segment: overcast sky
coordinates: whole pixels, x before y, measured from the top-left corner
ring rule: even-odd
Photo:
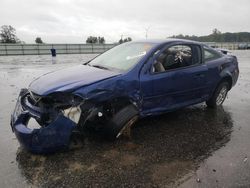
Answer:
[[[46,0],[0,0],[0,25],[12,25],[17,31],[17,36],[23,41],[27,43],[33,43],[37,36],[41,37],[44,42],[49,43],[85,43],[87,36],[91,35],[98,36],[104,36],[107,42],[117,42],[122,35],[126,37],[130,36],[134,40],[145,38],[145,29],[148,28],[148,38],[165,38],[172,35],[182,34],[195,35],[203,35],[210,34],[213,28],[217,28],[223,32],[233,32],[250,31],[250,0],[140,0]]]

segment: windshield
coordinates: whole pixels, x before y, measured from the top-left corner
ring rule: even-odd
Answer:
[[[114,70],[115,71],[124,72],[128,70],[138,63],[141,58],[146,55],[149,50],[153,47],[153,43],[143,43],[137,42],[139,43],[126,43],[115,47],[102,54],[91,61],[88,65],[104,69]]]

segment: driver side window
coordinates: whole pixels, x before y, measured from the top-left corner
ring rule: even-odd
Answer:
[[[193,45],[175,45],[166,49],[160,53],[158,57],[154,62],[153,68],[153,72],[157,73],[158,72],[164,72],[170,70],[176,69],[193,65],[201,63],[201,51],[199,46]]]

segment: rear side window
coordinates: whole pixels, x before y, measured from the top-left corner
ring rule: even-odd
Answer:
[[[221,55],[215,51],[210,49],[206,47],[204,47],[204,58],[205,62],[206,62],[217,59],[217,58],[221,57]]]

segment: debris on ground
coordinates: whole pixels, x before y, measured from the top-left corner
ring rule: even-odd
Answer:
[[[246,156],[243,161],[244,162],[246,162],[248,159]]]
[[[198,177],[196,180],[199,184],[201,181]]]

